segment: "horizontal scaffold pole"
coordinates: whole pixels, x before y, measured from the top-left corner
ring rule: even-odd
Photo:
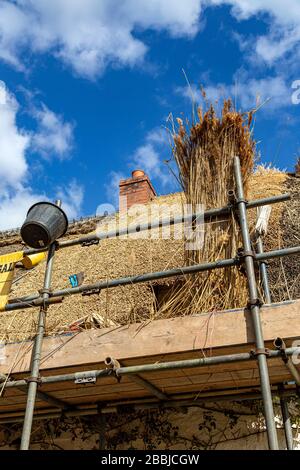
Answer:
[[[105,281],[100,281],[93,284],[83,285],[78,287],[54,291],[50,294],[50,298],[46,300],[42,299],[39,294],[34,294],[30,296],[18,299],[18,301],[6,305],[5,311],[10,311],[35,307],[53,302],[53,299],[71,295],[87,293],[100,293],[101,289],[114,288],[120,286],[136,284],[172,277],[194,274],[200,272],[235,266],[239,266],[243,258],[237,257],[213,262],[200,264],[151,273]],[[293,255],[300,253],[300,246],[296,247],[281,249],[254,255],[255,259],[258,261]]]
[[[248,353],[242,353],[192,359],[184,360],[141,365],[122,367],[118,368],[113,371],[110,368],[97,370],[57,375],[55,376],[40,377],[39,381],[40,385],[62,382],[74,381],[80,379],[107,377],[114,374],[118,377],[125,375],[134,375],[143,373],[181,369],[195,368],[200,367],[222,364],[244,362],[252,360],[256,360],[255,354],[250,352]],[[10,381],[5,384],[5,388],[11,388],[23,386],[27,384],[26,379]],[[285,353],[288,357],[300,354],[300,347],[286,348]],[[268,350],[268,358],[277,358],[281,357],[281,351],[275,350]]]
[[[187,214],[155,221],[146,222],[148,223],[127,226],[119,229],[101,233],[94,233],[85,237],[71,240],[59,241],[56,244],[56,248],[60,249],[78,245],[91,243],[106,239],[114,238],[151,230],[167,226],[170,226],[187,222],[204,217],[204,221],[208,221],[221,216],[229,216],[235,205],[229,205],[222,208],[210,209],[203,213]],[[282,202],[287,201],[291,199],[291,195],[287,193],[280,195],[249,201],[246,204],[246,208],[249,209]],[[28,249],[24,251],[24,255],[30,255],[41,252],[46,251],[45,249]]]

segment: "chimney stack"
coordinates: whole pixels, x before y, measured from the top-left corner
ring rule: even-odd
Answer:
[[[146,204],[152,200],[156,197],[156,193],[153,187],[149,178],[143,170],[138,169],[132,172],[132,177],[125,180],[121,180],[119,186],[120,190],[119,195],[119,209],[120,213],[125,212],[131,207],[136,204]]]

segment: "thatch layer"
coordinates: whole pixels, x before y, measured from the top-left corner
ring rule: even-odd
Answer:
[[[290,192],[292,196],[292,200],[283,205],[278,219],[278,229],[274,231],[273,228],[268,232],[265,243],[267,250],[286,247],[299,246],[300,242],[300,177],[289,177],[284,180],[282,187],[284,192]],[[272,300],[277,302],[289,299],[295,299],[300,298],[300,254],[288,257],[269,261],[269,272],[270,282],[272,289]],[[279,207],[276,211],[280,211]]]
[[[198,121],[185,125],[182,120],[178,119],[179,127],[178,131],[173,132],[173,154],[179,170],[180,179],[186,196],[187,203],[191,205],[193,212],[197,211],[197,206],[202,204],[205,209],[224,206],[228,204],[228,191],[235,189],[233,166],[234,156],[240,156],[242,175],[247,197],[248,181],[253,169],[255,153],[255,144],[251,135],[251,114],[243,115],[233,110],[230,101],[224,101],[221,115],[217,116],[212,105],[205,114],[202,109],[198,107]],[[179,288],[174,288],[169,297],[161,314],[174,315],[187,315],[201,311],[210,311],[238,307],[245,304],[247,296],[247,288],[244,274],[237,268],[227,268],[206,273],[201,273],[188,277]],[[202,227],[195,228],[194,240],[198,242],[187,248],[185,252],[186,264],[190,265],[222,259],[234,257],[241,242],[240,231],[235,217],[224,220],[215,220],[205,225],[205,234],[201,236]]]
[[[74,247],[57,252],[54,267],[53,288],[71,287],[68,279],[69,275],[83,271],[87,282],[166,269],[185,265],[183,240],[168,239],[164,240],[141,239],[133,240],[112,239],[88,248]],[[165,306],[165,296],[174,283],[172,278],[153,286],[149,283],[102,291],[101,295],[89,297],[75,296],[66,298],[61,305],[50,307],[47,317],[47,335],[69,330],[69,325],[81,318],[93,313],[100,315],[104,320],[103,325],[110,320],[117,324],[122,324],[154,318],[160,315],[169,316]],[[249,199],[272,196],[289,191],[294,195],[292,201],[272,206],[269,230],[265,242],[266,251],[281,246],[291,246],[299,244],[299,218],[300,180],[281,172],[260,168],[249,180]],[[293,257],[270,263],[270,278],[274,301],[300,297],[297,267],[297,258]],[[17,341],[32,337],[36,331],[37,308],[0,314],[0,340],[5,341]],[[11,298],[22,296],[35,292],[43,285],[44,263],[29,271],[25,271],[21,268],[17,269],[16,278],[23,276],[13,287]],[[178,204],[179,208],[184,200],[181,192],[176,194],[158,198],[152,202],[157,207]],[[252,221],[256,219],[256,210],[248,211]],[[156,301],[158,295],[160,301],[159,309]],[[15,250],[14,246],[10,246],[10,251]],[[181,282],[178,278],[175,282]]]

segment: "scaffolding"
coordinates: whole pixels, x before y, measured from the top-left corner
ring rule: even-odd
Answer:
[[[156,401],[137,400],[134,405],[135,409],[161,407],[192,406],[194,403],[188,395],[170,399],[167,395],[149,381],[138,375],[149,372],[203,367],[212,365],[250,361],[256,361],[259,369],[260,387],[260,394],[246,393],[222,395],[221,400],[252,400],[262,397],[269,449],[274,450],[279,449],[272,397],[274,393],[271,388],[268,367],[268,358],[281,358],[287,367],[295,385],[293,389],[287,390],[282,387],[278,388],[286,439],[287,449],[293,449],[293,438],[289,412],[286,400],[300,391],[300,374],[290,358],[295,354],[300,354],[300,349],[296,347],[286,347],[282,338],[276,338],[274,342],[275,350],[266,349],[263,336],[260,309],[263,303],[259,297],[255,269],[255,262],[259,264],[266,302],[271,305],[271,301],[266,264],[267,260],[300,253],[300,246],[267,252],[264,252],[262,240],[258,237],[256,253],[252,248],[247,215],[248,209],[289,200],[291,195],[287,194],[251,201],[245,201],[239,157],[234,157],[235,191],[230,191],[228,195],[229,202],[226,207],[208,210],[204,214],[204,222],[221,216],[234,214],[238,219],[242,237],[243,247],[235,258],[222,260],[158,272],[82,285],[71,289],[51,290],[51,281],[54,258],[56,250],[76,245],[87,246],[98,244],[100,240],[158,228],[168,225],[180,224],[186,221],[194,221],[203,214],[175,217],[170,220],[160,220],[154,223],[142,225],[101,234],[91,235],[74,240],[58,241],[49,246],[43,288],[39,293],[20,298],[17,302],[7,304],[5,310],[10,311],[35,307],[39,307],[38,325],[32,352],[30,377],[20,380],[10,380],[5,376],[0,378],[6,389],[16,388],[27,392],[27,399],[25,417],[8,417],[5,422],[13,422],[24,421],[20,450],[29,450],[33,419],[45,419],[59,417],[62,411],[67,416],[80,416],[110,412],[118,410],[118,405],[101,409],[101,405],[81,407],[77,409],[68,409],[65,402],[47,395],[38,388],[44,384],[85,380],[95,381],[112,374],[119,379],[126,375],[149,391]],[[75,373],[45,376],[40,376],[40,366],[42,346],[45,330],[47,309],[52,304],[63,301],[64,295],[89,294],[97,294],[103,289],[140,283],[181,275],[221,269],[234,266],[244,266],[248,282],[249,298],[248,308],[250,312],[255,336],[255,350],[238,354],[225,354],[218,356],[122,367],[115,358],[107,357],[105,363],[106,369],[82,371]],[[34,412],[37,397],[62,410],[57,412]],[[200,401],[216,401],[219,397],[215,395],[200,397]],[[44,251],[29,249],[23,252],[28,255]]]

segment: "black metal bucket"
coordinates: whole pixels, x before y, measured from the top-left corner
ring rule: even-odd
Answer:
[[[56,240],[65,234],[68,228],[68,220],[66,215],[62,209],[55,204],[48,202],[40,202],[33,205],[29,210],[25,221],[21,228],[21,235],[23,240],[29,247],[36,248],[42,248],[47,247]]]

